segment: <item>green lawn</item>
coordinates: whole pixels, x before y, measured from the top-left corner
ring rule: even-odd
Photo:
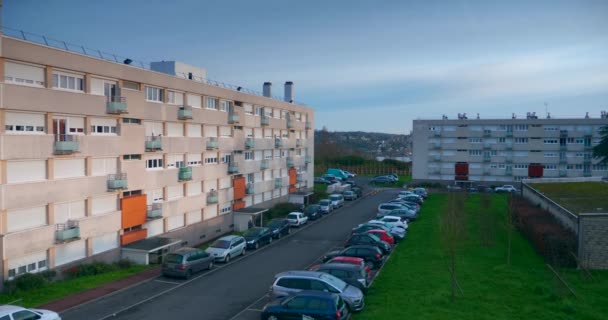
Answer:
[[[570,182],[566,183],[534,183],[529,185],[536,189],[567,209],[575,213],[582,213],[597,212],[599,207],[601,212],[608,212],[608,184],[601,182]]]
[[[399,245],[373,285],[367,297],[367,305],[364,311],[354,316],[354,320],[371,319],[551,319],[608,319],[608,272],[593,271],[595,281],[583,281],[578,270],[560,270],[562,274],[578,295],[579,299],[571,298],[556,281],[542,260],[524,238],[517,231],[513,237],[511,266],[507,266],[507,235],[504,222],[506,203],[506,195],[492,195],[490,209],[483,211],[493,217],[488,225],[493,225],[485,235],[491,234],[492,245],[481,246],[480,195],[472,195],[465,201],[466,235],[457,255],[456,274],[464,294],[452,301],[450,294],[450,278],[440,239],[439,213],[446,209],[448,194],[433,194],[425,203],[419,220],[412,223],[406,241]]]
[[[85,276],[73,279],[46,284],[39,288],[27,292],[8,294],[0,294],[0,304],[6,304],[10,303],[26,307],[36,307],[72,294],[96,287],[112,281],[126,277],[142,271],[150,267],[137,265],[128,268],[102,274],[90,276]]]

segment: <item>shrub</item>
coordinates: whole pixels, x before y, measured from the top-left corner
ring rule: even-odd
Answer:
[[[117,266],[121,269],[127,269],[132,267],[135,265],[132,260],[126,259],[122,259],[117,262]]]
[[[95,275],[109,272],[118,270],[120,265],[116,264],[109,264],[95,261],[91,263],[82,264],[72,268],[66,269],[63,274],[68,278],[75,278],[79,277]]]
[[[279,203],[269,210],[266,214],[267,219],[270,219],[278,217],[282,217],[286,215],[291,212],[300,210],[300,205],[291,203],[284,202],[286,203]]]
[[[39,288],[48,282],[47,278],[43,275],[39,273],[28,273],[21,275],[14,279],[9,281],[5,281],[4,286],[5,292],[12,293],[16,291],[28,291]]]

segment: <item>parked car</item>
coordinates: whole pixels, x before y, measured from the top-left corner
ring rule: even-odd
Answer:
[[[345,200],[350,200],[350,201],[358,199],[357,198],[357,196],[355,192],[348,190],[349,191],[344,191],[343,196]]]
[[[377,209],[379,214],[385,215],[396,209],[401,209],[405,208],[405,206],[401,204],[397,203],[383,203],[379,205]]]
[[[351,178],[348,179],[343,182],[345,184],[350,184],[352,188],[353,187],[357,185],[355,181],[356,180],[354,180]]]
[[[319,204],[320,208],[320,212],[324,214],[327,214],[332,212],[334,208],[332,203],[333,202],[328,199],[322,199],[324,200],[320,200]]]
[[[164,276],[177,277],[182,277],[188,279],[195,273],[205,269],[209,270],[213,268],[215,258],[206,252],[196,248],[183,247],[171,253],[167,254],[162,265],[162,273]]]
[[[19,306],[7,305],[0,305],[0,319],[5,320],[35,319],[44,320],[62,320],[58,313],[49,310],[39,309],[27,309]]]
[[[273,236],[273,237],[278,239],[282,237],[283,235],[287,235],[290,234],[290,224],[288,220],[287,219],[283,219],[275,218],[277,219],[273,219],[268,223],[267,228],[269,228]]]
[[[447,187],[448,191],[458,191],[462,190],[462,187],[458,185],[448,185]]]
[[[322,215],[322,213],[320,211],[320,205],[314,204],[312,204],[305,208],[304,213],[308,218],[308,220],[315,220],[321,217]]]
[[[231,235],[220,238],[214,241],[205,251],[209,254],[215,258],[215,261],[219,261],[227,263],[232,258],[239,255],[244,255],[246,251],[246,240],[242,236]]]
[[[348,238],[343,247],[349,247],[355,245],[369,245],[378,247],[384,254],[390,253],[391,249],[391,244],[387,243],[376,236],[372,234],[366,233],[355,233]]]
[[[358,198],[362,197],[363,193],[362,189],[358,187],[353,187],[352,186],[351,191],[355,192]]]
[[[350,178],[355,178],[357,176],[356,173],[351,172],[344,170],[343,170],[346,174],[350,176]]]
[[[261,315],[261,320],[296,319],[304,319],[303,316],[307,316],[311,319],[319,319],[336,320],[347,319],[350,315],[346,304],[338,294],[326,292],[309,290],[304,290],[293,294],[291,296],[278,298],[270,302],[263,307]]]
[[[329,174],[324,174],[320,177],[326,180],[332,184],[339,182],[339,180],[336,176]]]
[[[383,223],[369,223],[363,224],[358,226],[352,230],[352,234],[359,233],[365,233],[370,230],[377,229],[381,229],[385,230],[389,232],[396,237],[398,242],[404,239],[406,234],[406,230],[402,228],[398,227],[391,227],[393,228],[388,227]]]
[[[398,209],[392,210],[386,214],[378,214],[376,219],[380,219],[385,216],[395,216],[401,218],[402,221],[413,221],[417,219],[418,219],[419,214],[414,211],[413,211],[409,209],[402,208]]]
[[[314,179],[314,183],[317,184],[323,184],[327,185],[332,183],[328,180],[322,177],[315,177]]]
[[[390,245],[395,245],[395,239],[394,237],[389,231],[380,229],[373,229],[367,231],[367,234],[376,236],[378,239]]]
[[[388,216],[384,216],[379,219],[376,219],[386,224],[387,226],[392,227],[402,227],[402,228],[407,230],[408,229],[408,225],[407,221],[402,221],[400,216],[396,216],[386,215]]]
[[[372,265],[371,263],[367,263],[364,259],[358,257],[342,256],[337,256],[333,258],[332,258],[328,261],[325,263],[339,263],[350,264],[359,265],[365,267],[365,269],[367,273],[369,278],[371,279],[371,270],[370,265]]]
[[[345,256],[358,257],[363,259],[367,262],[371,262],[375,269],[376,268],[380,267],[384,261],[384,257],[381,250],[377,246],[363,245],[354,245],[347,248],[340,250],[330,252],[323,257],[322,261],[324,262],[328,261],[333,258],[339,256]]]
[[[340,207],[344,206],[344,197],[340,194],[332,194],[328,197],[331,201],[334,208],[340,208]]]
[[[412,190],[412,191],[417,194],[423,197],[423,198],[427,198],[428,197],[428,193],[426,189],[421,187],[419,187]]]
[[[245,238],[247,244],[247,248],[258,249],[262,245],[271,243],[273,239],[273,235],[270,229],[266,227],[255,227],[248,230],[243,233],[243,237]]]
[[[326,273],[310,271],[287,271],[275,275],[275,280],[270,290],[272,296],[277,297],[286,296],[304,290],[326,291],[332,293],[338,294],[347,303],[350,310],[355,311],[359,311],[363,309],[364,305],[364,300],[363,293],[358,288],[354,287],[335,277]]]
[[[396,182],[399,180],[399,176],[395,173],[391,173],[389,174],[386,175],[390,177]]]
[[[410,194],[399,198],[401,199],[410,202],[414,202],[421,205],[425,201],[419,196],[414,194]]]
[[[368,287],[371,280],[368,276],[365,266],[359,265],[339,263],[325,263],[327,264],[316,265],[309,268],[309,271],[325,272],[332,275],[353,286],[358,288],[365,294],[367,293]]]
[[[395,199],[390,201],[387,203],[391,203],[398,204],[404,207],[409,210],[413,211],[415,213],[419,212],[421,207],[420,204],[408,201],[401,199]]]
[[[478,187],[477,185],[478,192],[490,193],[495,191],[493,190],[495,189],[491,189],[493,188],[487,186],[479,185]]]
[[[370,184],[389,184],[394,182],[395,181],[391,178],[387,176],[376,176],[370,180]]]
[[[292,212],[288,214],[286,218],[289,222],[291,226],[293,226],[298,227],[307,223],[308,219],[309,218],[302,213],[300,212]]]
[[[347,178],[351,178],[350,175],[346,174],[343,170],[334,168],[330,168],[327,170],[327,174],[330,174],[334,176],[343,181],[349,179]]]
[[[514,186],[510,185],[502,185],[504,186],[494,188],[496,189],[493,190],[498,193],[503,192],[503,193],[506,192],[516,192],[518,191]]]

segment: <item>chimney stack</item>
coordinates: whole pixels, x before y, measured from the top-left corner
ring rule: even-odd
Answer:
[[[286,81],[284,87],[284,101],[291,103],[293,103],[294,99],[294,85],[292,81]]]
[[[272,88],[272,83],[270,82],[264,82],[263,89],[263,96],[266,97],[272,97],[271,86]]]

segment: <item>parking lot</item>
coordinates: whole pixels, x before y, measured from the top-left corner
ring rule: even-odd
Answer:
[[[234,260],[227,264],[219,264],[212,270],[201,273],[188,280],[159,277],[75,308],[62,313],[63,319],[163,319],[167,318],[180,319],[198,318],[211,319],[259,319],[260,311],[268,301],[267,293],[275,274],[289,270],[302,270],[316,263],[328,252],[342,246],[353,227],[374,217],[379,203],[394,197],[396,192],[388,190],[370,195],[355,201],[348,201],[344,207],[325,217],[310,223],[288,236],[256,251],[250,251],[243,257]]]

